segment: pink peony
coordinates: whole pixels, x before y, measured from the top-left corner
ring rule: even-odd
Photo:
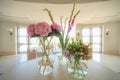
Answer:
[[[41,22],[37,24],[35,29],[35,33],[41,36],[42,37],[48,36],[48,34],[52,31],[50,25],[48,23],[44,22]]]
[[[60,32],[62,31],[62,30],[61,26],[56,23],[52,23],[54,24],[51,24],[51,27],[56,30]]]
[[[37,25],[34,24],[32,24],[27,27],[27,32],[29,36],[33,36],[35,33],[35,26]]]

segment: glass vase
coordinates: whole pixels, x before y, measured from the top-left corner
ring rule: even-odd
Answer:
[[[70,61],[68,61],[67,66],[67,70],[73,77],[78,78],[82,78],[86,77],[86,76],[88,72],[87,61],[83,60],[76,61],[72,60]]]
[[[67,64],[67,60],[68,61],[66,57],[62,56],[60,56],[59,59],[60,64],[64,64],[63,65]]]
[[[60,64],[67,64],[68,59],[65,57],[64,52],[65,54],[65,49],[63,48],[61,48],[61,53],[58,57]]]
[[[43,57],[39,57],[38,62],[38,68],[40,73],[44,75],[50,74],[53,70],[53,63],[51,59],[46,57],[47,56],[41,56]],[[49,56],[48,55],[48,57],[49,57]]]

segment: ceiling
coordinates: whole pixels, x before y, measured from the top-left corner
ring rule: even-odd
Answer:
[[[76,3],[87,3],[96,2],[105,1],[109,1],[107,0],[14,0],[17,1],[22,1],[26,2],[39,3],[46,3],[59,4],[66,4],[73,3],[73,1],[76,1]]]
[[[71,3],[74,1],[70,0],[39,0],[39,2],[37,2],[38,0],[5,0],[0,0],[0,20],[7,20],[21,22],[30,22],[28,23],[44,21],[51,22],[49,17],[47,13],[42,10],[42,9],[47,8],[50,10],[51,10],[51,12],[55,21],[59,23],[60,19],[60,18],[62,15],[64,20],[67,17],[69,17],[72,9],[73,4]],[[108,1],[100,0],[77,0],[76,8],[75,11],[80,10],[80,14],[78,15],[76,19],[76,23],[90,24],[97,23],[101,23],[111,21],[115,21],[120,20],[120,4],[119,6],[120,0],[106,0]],[[66,2],[68,4],[65,4]],[[63,2],[64,4],[62,4]]]

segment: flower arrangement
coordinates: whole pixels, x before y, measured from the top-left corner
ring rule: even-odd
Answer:
[[[30,24],[27,29],[27,32],[30,37],[47,37],[55,35],[53,36],[55,36],[59,34],[60,34],[60,33],[62,30],[61,26],[58,25],[54,23],[50,25],[48,23],[44,22],[40,22],[36,24]]]
[[[91,53],[92,49],[90,45],[91,44],[84,44],[82,40],[78,40],[76,41],[72,39],[72,42],[68,44],[68,45],[65,51],[65,56],[68,60],[68,62],[69,64],[67,65],[71,67],[68,67],[68,72],[72,73],[72,76],[76,77],[81,78],[85,77],[87,74],[87,65],[84,63],[80,61],[83,60],[90,60],[92,57]]]
[[[69,40],[69,34],[73,27],[75,22],[75,20],[80,11],[79,9],[75,14],[75,3],[74,1],[72,12],[71,10],[71,14],[69,18],[67,18],[69,17],[65,18],[64,23],[63,25],[63,19],[62,21],[63,17],[64,16],[61,16],[60,21],[62,30],[60,34],[58,35],[60,43],[62,50],[62,54],[61,58],[64,56],[65,50],[68,44]],[[46,9],[43,9],[43,10],[48,12],[50,18],[53,24],[52,26],[54,27],[55,26],[60,26],[56,23],[55,22],[52,15],[50,10]],[[68,19],[69,19],[69,20],[68,21]],[[67,28],[67,26],[68,26],[68,27]],[[58,27],[58,29],[59,29],[59,28]]]
[[[44,54],[43,54],[42,58],[42,62],[41,62],[43,66],[44,64],[44,69],[40,72],[43,73],[43,75],[46,69],[47,64],[48,65],[52,67],[50,68],[53,68],[53,65],[50,60],[49,55],[49,51],[46,50],[50,47],[49,46],[51,41],[54,35],[55,36],[56,36],[61,33],[59,32],[62,30],[60,26],[54,23],[54,24],[49,25],[48,23],[44,22],[40,22],[36,24],[32,24],[27,27],[27,32],[30,37],[39,37],[41,45],[42,45],[42,49]],[[47,59],[43,60],[43,58],[44,57]],[[49,36],[50,39],[48,39]]]
[[[72,42],[68,44],[68,46],[65,51],[65,57],[70,60],[73,56],[74,60],[78,61],[81,60],[88,60],[92,58],[92,57],[91,53],[92,49],[90,45],[91,44],[84,44],[82,40],[78,40],[76,41],[72,39]]]
[[[62,56],[61,58],[64,56],[66,47],[67,47],[69,40],[69,34],[72,29],[74,25],[75,20],[80,11],[79,9],[75,14],[75,2],[73,5],[73,10],[72,8],[71,14],[69,18],[65,18],[64,22],[64,26],[63,23],[63,17],[60,18],[60,21],[61,25],[57,24],[54,20],[50,10],[46,9],[48,8],[43,9],[43,11],[47,11],[48,14],[52,23],[50,26],[49,24],[45,22],[41,22],[36,24],[32,24],[28,26],[27,31],[29,36],[32,37],[40,37],[40,41],[43,48],[44,55],[45,55],[47,59],[46,62],[50,62],[48,55],[49,55],[46,50],[48,48],[51,41],[53,37],[53,36],[57,36],[59,39],[62,50]],[[46,38],[50,37],[50,38],[49,42],[48,39]],[[53,65],[50,66],[53,67]],[[69,27],[66,27],[67,26]],[[44,74],[44,71],[43,72]]]

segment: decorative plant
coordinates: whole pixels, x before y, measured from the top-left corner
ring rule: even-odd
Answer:
[[[48,23],[44,22],[40,22],[36,24],[32,24],[27,27],[27,32],[30,37],[39,37],[41,45],[42,45],[42,49],[44,54],[43,53],[42,60],[44,55],[46,58],[46,59],[45,63],[41,62],[44,64],[45,64],[45,66],[43,72],[43,74],[45,70],[48,63],[53,69],[53,66],[50,61],[49,54],[47,50],[47,48],[49,48],[50,43],[54,35],[55,36],[56,36],[61,33],[59,32],[62,30],[60,26],[57,25],[57,26],[54,24],[49,25]],[[48,39],[49,36],[50,39]]]
[[[69,34],[73,27],[75,22],[75,18],[76,18],[80,11],[79,9],[74,15],[75,9],[75,2],[73,5],[73,10],[72,8],[71,14],[69,18],[67,18],[69,17],[65,18],[64,22],[64,26],[62,21],[63,17],[63,15],[60,19],[61,27],[62,28],[62,32],[58,35],[60,43],[62,50],[62,56],[64,56],[65,50],[68,44],[69,40]],[[55,26],[58,26],[57,22],[56,24],[55,22],[52,15],[50,10],[46,9],[42,9],[45,11],[47,11],[52,22]],[[66,30],[66,35],[65,33]],[[69,20],[68,21],[68,19],[69,19]]]
[[[68,46],[65,51],[65,57],[69,59],[70,61],[71,57],[73,57],[75,61],[84,60],[88,60],[92,58],[92,57],[91,53],[92,49],[89,42],[89,44],[82,43],[84,42],[81,40],[77,40],[76,42],[73,38],[72,41],[72,42],[68,44]]]
[[[92,50],[90,46],[90,44],[84,44],[82,40],[78,40],[76,41],[72,39],[72,42],[68,44],[67,49],[65,51],[65,56],[68,60],[69,62],[68,66],[71,66],[69,67],[68,68],[68,72],[72,73],[72,76],[76,77],[81,78],[85,77],[87,74],[87,65],[83,62],[80,61],[83,60],[88,60],[92,58],[91,52]]]

